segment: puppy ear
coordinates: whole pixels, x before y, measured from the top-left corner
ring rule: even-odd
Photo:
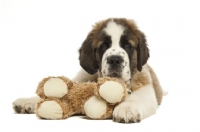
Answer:
[[[96,59],[95,54],[95,50],[92,45],[93,40],[94,36],[94,33],[92,32],[90,32],[87,37],[82,44],[81,48],[79,50],[79,56],[80,64],[83,69],[90,74],[93,74],[97,72],[98,68],[97,60]]]
[[[140,72],[142,69],[142,65],[143,67],[144,63],[145,65],[150,55],[149,54],[149,50],[147,46],[146,41],[145,35],[141,32],[139,31],[138,41],[137,52],[137,68]]]

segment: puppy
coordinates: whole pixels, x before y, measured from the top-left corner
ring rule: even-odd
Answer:
[[[126,97],[125,101],[116,106],[113,112],[113,119],[115,122],[126,123],[135,123],[139,122],[143,119],[152,115],[155,114],[158,107],[162,103],[163,92],[157,77],[153,70],[147,63],[149,56],[149,51],[144,33],[139,30],[133,20],[122,18],[111,18],[98,22],[94,25],[92,30],[91,30],[82,44],[79,50],[79,56],[80,64],[82,68],[73,80],[82,82],[91,81],[96,81],[98,77],[104,77],[108,76],[117,78],[123,81],[128,85],[128,89],[133,93]],[[13,102],[13,107],[16,113],[34,113],[34,105],[40,100],[39,97],[33,97],[31,98],[20,98]]]

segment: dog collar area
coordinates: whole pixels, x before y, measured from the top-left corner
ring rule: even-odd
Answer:
[[[131,95],[132,91],[129,89],[127,89],[128,96],[129,95]]]

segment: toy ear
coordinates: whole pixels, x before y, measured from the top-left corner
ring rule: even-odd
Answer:
[[[142,65],[143,67],[144,63],[145,65],[150,55],[149,54],[149,50],[147,46],[146,41],[145,35],[141,32],[139,31],[138,39],[137,54],[137,68],[140,72],[142,69]]]
[[[98,66],[95,54],[95,50],[92,46],[94,35],[95,34],[91,31],[88,35],[86,39],[84,41],[80,49],[79,50],[79,56],[80,64],[84,70],[90,74],[92,74],[96,73],[99,67]]]

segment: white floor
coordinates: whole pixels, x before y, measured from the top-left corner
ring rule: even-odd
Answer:
[[[200,38],[200,13],[200,2],[197,0],[179,0],[175,1],[171,0],[165,1],[154,0],[122,1],[93,1],[89,0],[79,1],[74,0],[72,1],[50,0],[46,1],[38,0],[30,1],[2,0],[0,3],[0,132],[14,131],[25,132],[31,131],[36,132],[44,131],[53,132],[57,131],[61,132],[82,131],[121,131],[126,132],[131,131],[174,132],[200,132],[200,83],[199,79],[200,71]],[[168,95],[164,97],[163,102],[156,114],[148,118],[137,124],[123,124],[115,123],[111,120],[88,120],[83,117],[78,116],[74,116],[64,120],[38,120],[34,114],[22,115],[14,114],[12,108],[12,102],[19,97],[27,97],[35,95],[35,91],[38,83],[43,77],[50,76],[63,75],[72,78],[79,69],[78,54],[78,49],[90,30],[92,25],[98,21],[110,17],[126,17],[135,20],[141,30],[146,34],[150,51],[150,55],[149,64],[153,67],[157,74],[164,89],[169,91]]]

